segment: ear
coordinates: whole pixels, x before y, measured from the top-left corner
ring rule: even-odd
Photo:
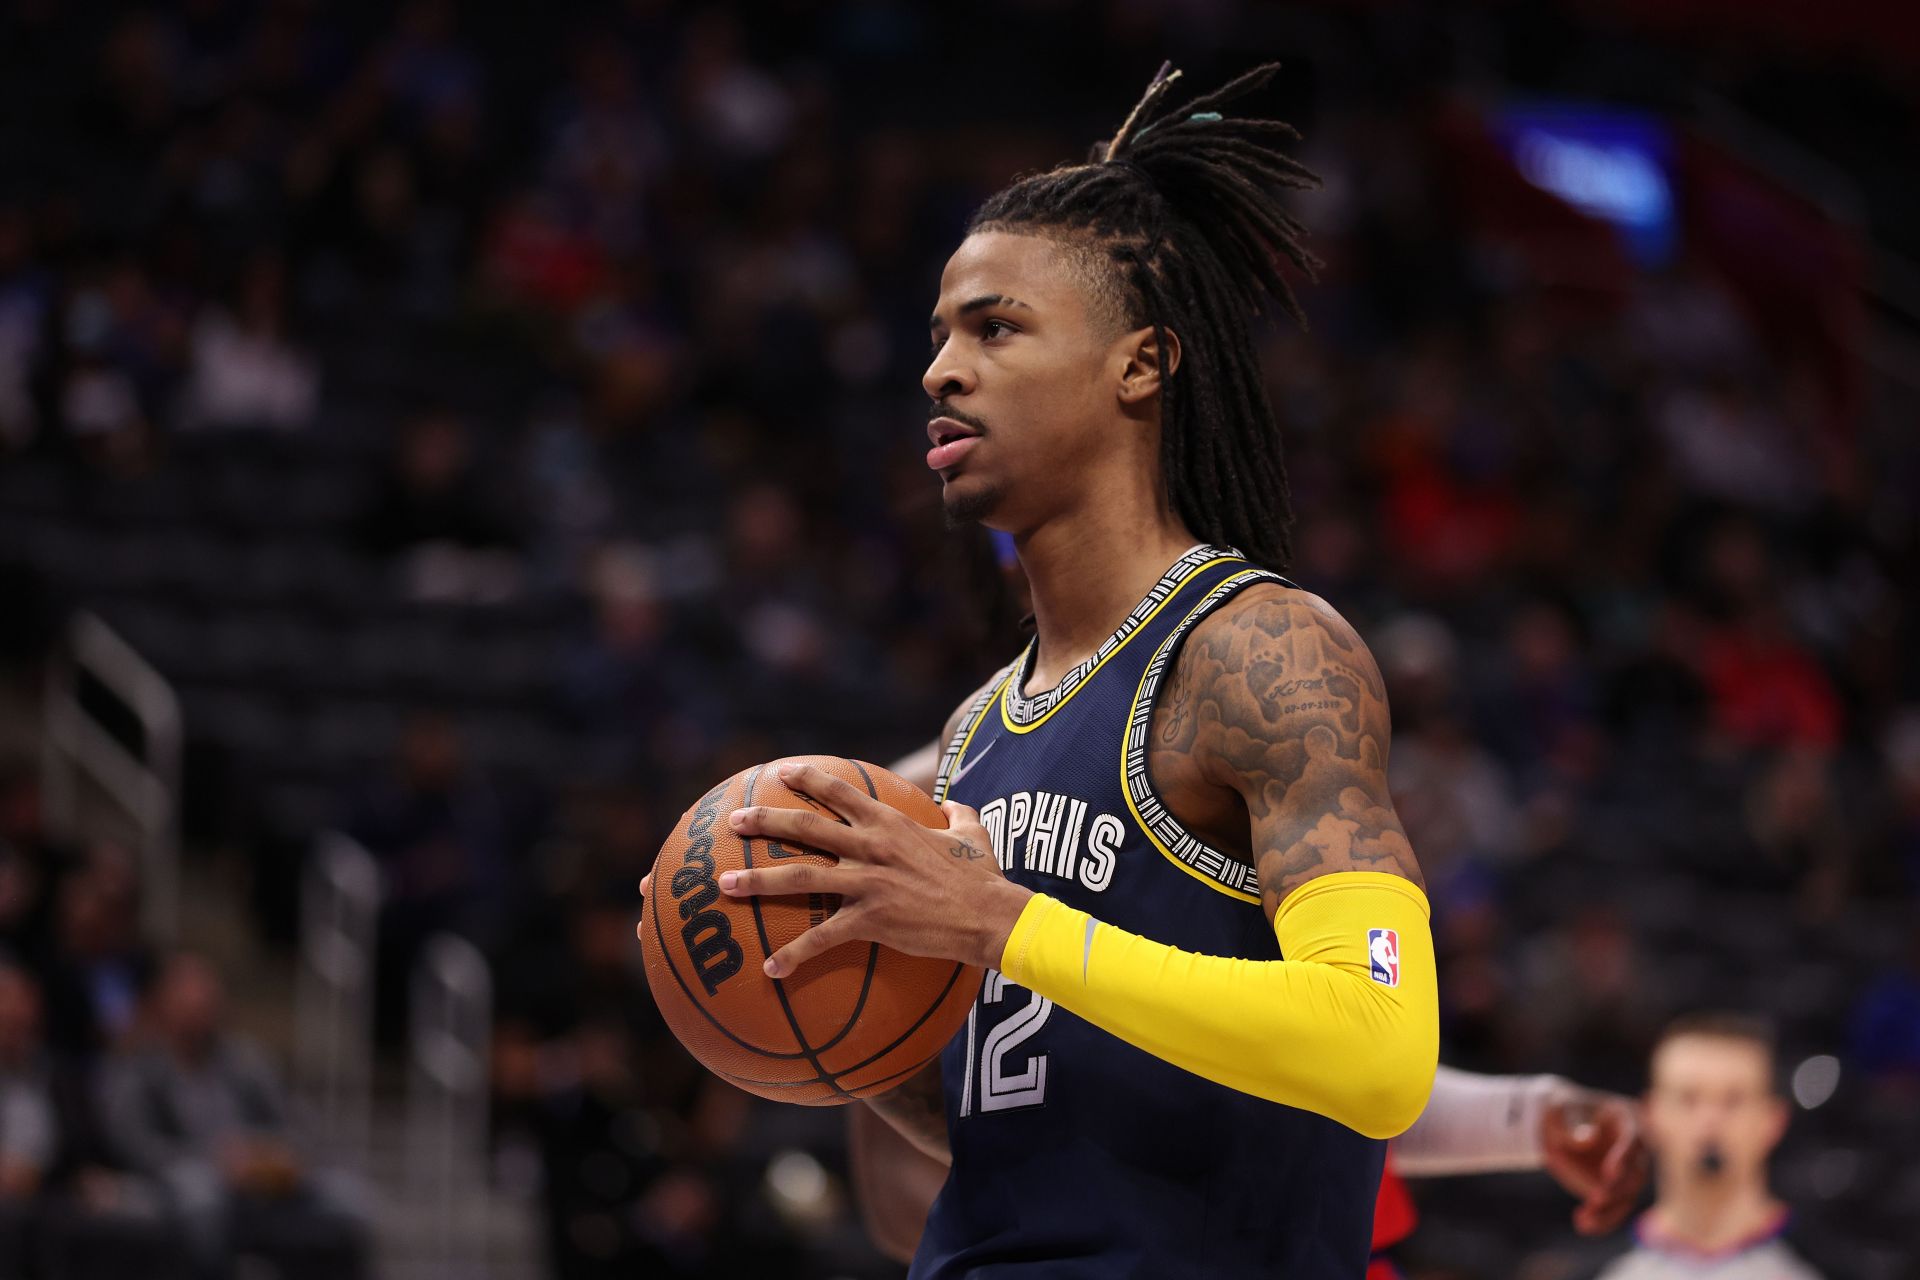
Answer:
[[[1769,1152],[1783,1140],[1790,1123],[1791,1113],[1786,1100],[1778,1096],[1773,1096],[1768,1099],[1767,1130],[1767,1148]]]
[[[1182,355],[1178,336],[1170,329],[1160,330],[1165,340],[1164,353],[1151,325],[1125,333],[1117,342],[1121,363],[1119,398],[1125,405],[1140,405],[1158,395],[1162,388],[1162,379],[1177,370]]]

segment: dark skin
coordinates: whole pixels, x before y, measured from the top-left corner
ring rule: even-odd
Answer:
[[[1037,643],[1029,694],[1044,690],[1093,652],[1173,561],[1198,540],[1170,507],[1158,457],[1161,373],[1180,367],[1178,335],[1128,327],[1087,279],[1085,258],[1048,237],[986,230],[969,236],[948,262],[930,327],[934,357],[923,380],[934,444],[960,431],[975,438],[960,454],[935,458],[948,517],[1010,532],[1032,591]],[[1330,606],[1306,592],[1264,583],[1234,596],[1190,635],[1156,707],[1148,766],[1154,789],[1190,832],[1255,864],[1269,920],[1289,893],[1319,876],[1357,869],[1421,879],[1386,785],[1390,717],[1380,676],[1363,643]],[[735,832],[821,848],[838,856],[837,866],[798,864],[726,874],[720,888],[729,895],[835,893],[841,910],[778,951],[765,965],[770,976],[786,976],[825,950],[857,939],[992,968],[1032,891],[1004,879],[976,811],[948,801],[945,830],[924,828],[837,779],[804,766],[782,773],[783,782],[834,814],[752,807],[729,816]],[[870,1103],[925,1160],[950,1161],[938,1064]],[[915,781],[931,790],[933,753],[921,751]]]
[[[1388,711],[1380,675],[1365,647],[1335,611],[1309,593],[1263,583],[1246,589],[1201,624],[1185,644],[1154,710],[1147,764],[1153,787],[1188,829],[1217,847],[1245,856],[1252,841],[1264,838],[1257,867],[1268,918],[1290,891],[1331,870],[1382,870],[1419,881],[1419,872],[1385,786]],[[863,1206],[889,1256],[908,1261],[950,1155],[942,1081],[936,1064],[868,1104],[892,1126],[893,1135],[863,1122],[861,1146],[868,1168],[885,1159],[895,1176],[863,1180]],[[1646,1182],[1647,1162],[1633,1108],[1626,1099],[1585,1093],[1544,1111],[1540,1138],[1546,1171],[1579,1200],[1572,1217],[1581,1234],[1600,1235],[1616,1229],[1632,1210]],[[939,752],[930,748],[903,762],[907,775],[931,789]],[[939,741],[946,742],[960,725],[958,711]],[[969,858],[968,850],[948,849],[948,857]]]
[[[1178,338],[1126,327],[1087,283],[1084,259],[1044,237],[988,231],[969,236],[947,265],[930,328],[935,355],[924,378],[934,439],[955,422],[977,438],[962,457],[938,469],[947,510],[1012,534],[1032,590],[1037,636],[1031,692],[1046,688],[1095,650],[1171,562],[1198,540],[1170,508],[1158,466],[1160,371],[1180,365]],[[1202,624],[1183,651],[1154,728],[1150,773],[1162,798],[1198,835],[1255,863],[1270,918],[1287,892],[1320,875],[1356,869],[1419,877],[1385,785],[1389,718],[1378,672],[1353,630],[1316,596],[1264,584],[1235,597]],[[842,909],[771,956],[766,972],[783,977],[829,948],[858,938],[984,967],[995,966],[1031,891],[1003,878],[976,812],[949,802],[946,831],[923,828],[828,775],[800,766],[782,779],[835,815],[754,807],[730,815],[739,834],[811,845],[838,855],[839,863],[755,869],[722,877],[721,889],[732,895],[836,892]],[[929,1107],[912,1108],[918,1138],[938,1150]],[[1314,697],[1293,695],[1315,681]]]
[[[1228,852],[1252,852],[1269,921],[1290,892],[1320,876],[1349,871],[1385,872],[1421,883],[1419,868],[1393,807],[1386,776],[1389,718],[1383,683],[1370,654],[1349,625],[1317,596],[1275,583],[1247,587],[1203,621],[1179,655],[1170,689],[1156,708],[1148,773],[1165,804]],[[876,941],[906,952],[994,967],[1031,892],[1003,878],[975,810],[949,801],[947,831],[923,828],[855,788],[808,765],[781,772],[786,784],[830,809],[842,823],[814,811],[754,807],[735,811],[729,822],[740,835],[811,845],[839,855],[837,867],[802,864],[724,874],[719,885],[729,895],[835,893],[844,895],[841,911],[776,952],[765,965],[770,976],[784,977],[817,955],[848,940]]]
[[[1577,1231],[1586,1235],[1604,1235],[1618,1228],[1632,1212],[1647,1182],[1651,1164],[1636,1105],[1628,1098],[1590,1092],[1579,1098],[1547,1108],[1542,1115],[1542,1148],[1546,1170],[1567,1191],[1580,1199],[1572,1218]]]
[[[1264,907],[1270,919],[1289,892],[1320,875],[1349,870],[1388,872],[1421,883],[1419,868],[1392,804],[1385,776],[1390,727],[1384,684],[1370,654],[1349,625],[1318,596],[1265,582],[1245,589],[1201,623],[1182,649],[1169,686],[1155,707],[1147,764],[1154,788],[1195,833],[1221,849],[1246,855],[1254,850]]]
[[[1355,870],[1388,872],[1420,882],[1418,866],[1391,803],[1385,776],[1389,722],[1383,684],[1369,653],[1349,626],[1318,597],[1273,583],[1246,588],[1199,625],[1181,652],[1152,722],[1148,772],[1156,791],[1188,828],[1222,849],[1245,857],[1253,849],[1269,921],[1289,892],[1322,875]],[[737,811],[730,821],[741,834],[825,847],[843,858],[838,867],[791,866],[723,875],[720,887],[729,894],[838,892],[847,896],[840,912],[773,955],[767,972],[780,977],[842,940],[868,938],[905,951],[997,967],[1008,935],[1032,892],[1003,879],[975,810],[948,801],[949,830],[929,831],[816,769],[801,768],[785,780],[845,819],[844,826],[814,812],[756,808]],[[947,1156],[946,1120],[937,1072],[926,1072],[873,1104],[919,1151],[936,1159]]]
[[[1160,474],[1157,436],[1161,367],[1179,368],[1178,339],[1126,327],[1087,281],[1084,257],[1044,237],[989,230],[969,236],[948,263],[930,325],[935,353],[922,383],[930,398],[930,440],[961,430],[976,437],[965,453],[938,466],[946,509],[1011,533],[1031,587],[1037,636],[1031,692],[1049,687],[1098,646],[1173,560],[1198,540],[1170,508]],[[1277,584],[1262,584],[1237,594],[1201,624],[1181,653],[1156,720],[1150,774],[1164,801],[1197,832],[1255,862],[1269,919],[1288,892],[1319,876],[1349,870],[1385,871],[1419,881],[1418,867],[1393,810],[1386,782],[1389,718],[1380,674],[1356,633],[1323,600]],[[795,766],[781,780],[832,813],[751,807],[729,817],[739,835],[802,843],[838,855],[837,866],[799,864],[723,874],[719,887],[730,895],[836,893],[841,910],[768,958],[769,976],[784,977],[827,949],[856,939],[985,967],[994,967],[1031,892],[1004,879],[974,810],[949,802],[944,832],[921,827],[854,788],[808,766]]]

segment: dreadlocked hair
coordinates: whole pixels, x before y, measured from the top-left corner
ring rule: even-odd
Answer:
[[[1281,189],[1316,188],[1320,178],[1278,148],[1300,136],[1280,120],[1223,117],[1220,108],[1268,84],[1279,64],[1262,65],[1176,109],[1167,92],[1180,73],[1164,65],[1114,136],[1094,146],[1087,161],[1024,177],[988,200],[973,216],[967,231],[1019,230],[1057,238],[1092,256],[1129,329],[1152,325],[1159,351],[1166,352],[1168,330],[1180,340],[1180,364],[1161,380],[1161,460],[1171,505],[1191,531],[1211,543],[1233,546],[1259,565],[1283,570],[1290,558],[1291,511],[1282,443],[1255,352],[1250,322],[1275,303],[1304,328],[1306,319],[1281,268],[1283,258],[1311,279],[1320,262],[1303,246],[1304,228],[1278,203]]]

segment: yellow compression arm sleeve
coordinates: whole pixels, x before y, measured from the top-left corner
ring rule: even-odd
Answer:
[[[1380,872],[1341,872],[1311,880],[1284,899],[1274,923],[1284,960],[1263,961],[1194,954],[1105,925],[1051,897],[1037,894],[1025,907],[1004,949],[1001,970],[1007,978],[1149,1053],[1230,1088],[1327,1116],[1371,1138],[1391,1138],[1411,1126],[1426,1105],[1436,1070],[1438,1041],[1437,987],[1426,897],[1413,882]],[[1377,969],[1370,961],[1370,949],[1383,960]]]

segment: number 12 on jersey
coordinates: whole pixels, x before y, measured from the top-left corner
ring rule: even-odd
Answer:
[[[966,1071],[959,1114],[964,1119],[976,1110],[989,1112],[1036,1106],[1044,1103],[1047,1080],[1048,1054],[1021,1052],[1021,1046],[1043,1028],[1054,1008],[1052,1001],[1010,983],[996,970],[987,970],[980,998],[969,1013],[966,1034]],[[980,1014],[986,1006],[1012,1005],[1014,1010],[993,1026],[982,1041],[979,1036]]]

